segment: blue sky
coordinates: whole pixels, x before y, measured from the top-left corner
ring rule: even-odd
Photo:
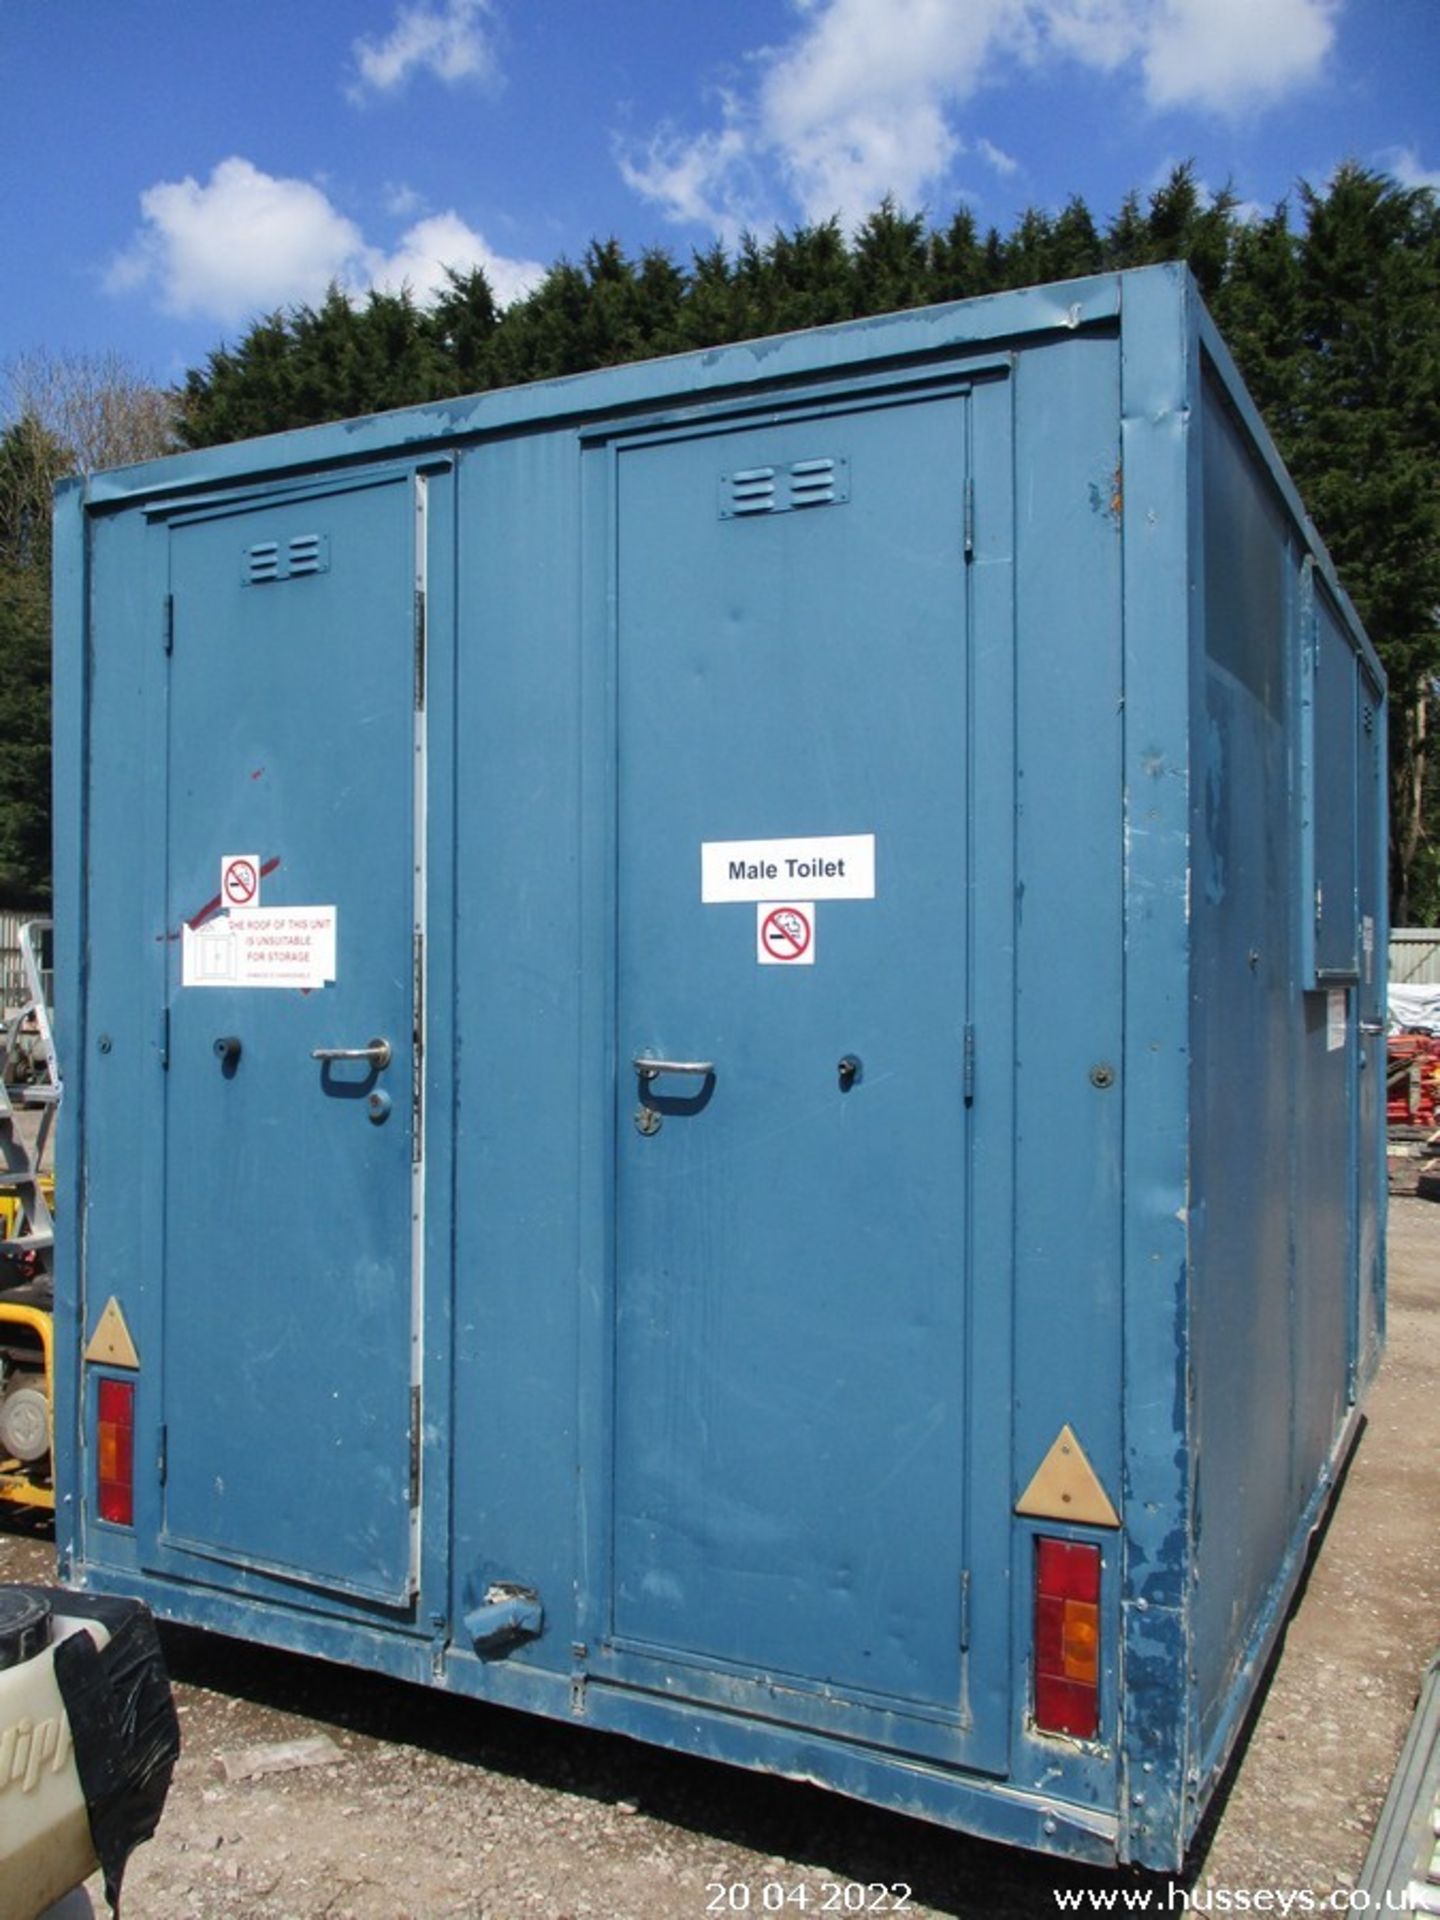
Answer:
[[[445,263],[484,262],[502,299],[525,289],[547,263],[612,233],[630,250],[665,244],[681,258],[714,239],[838,213],[850,224],[887,192],[943,221],[961,200],[1004,230],[1028,204],[1056,209],[1077,192],[1104,218],[1131,186],[1148,191],[1182,158],[1213,188],[1230,178],[1244,201],[1267,208],[1304,178],[1319,183],[1346,156],[1440,188],[1440,0],[711,0],[244,0],[0,0],[0,362],[27,351],[121,354],[147,377],[171,381],[261,311],[319,297],[333,278],[355,293],[407,281],[423,298]]]

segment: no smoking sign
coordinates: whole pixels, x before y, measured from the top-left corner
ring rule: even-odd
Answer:
[[[779,903],[763,902],[757,906],[757,961],[763,965],[813,965],[815,958],[815,908],[813,903]]]
[[[221,871],[221,903],[226,908],[257,906],[260,902],[261,861],[258,854],[223,856]]]

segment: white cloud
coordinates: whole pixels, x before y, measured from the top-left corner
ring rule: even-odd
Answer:
[[[1073,58],[1100,71],[1112,72],[1130,60],[1141,49],[1144,39],[1144,15],[1164,0],[1094,0],[1048,0],[1048,4],[1029,7],[1022,50],[1033,63],[1057,55]]]
[[[1004,41],[1017,11],[1012,0],[973,0],[959,8],[950,0],[829,0],[806,11],[807,29],[767,64],[757,102],[761,139],[776,155],[786,185],[808,219],[822,219],[838,211],[849,224],[860,218],[887,192],[912,206],[947,173],[961,147],[949,111],[974,92],[998,43]]]
[[[975,139],[972,144],[974,149],[1001,178],[1011,178],[1021,171],[1021,163],[983,136]]]
[[[193,178],[156,184],[140,195],[144,224],[130,249],[117,260],[108,279],[112,291],[146,284],[155,288],[163,309],[180,316],[202,316],[230,323],[285,303],[315,301],[333,280],[347,286],[363,284],[365,248],[360,230],[311,182],[268,176],[244,158],[233,157],[218,163],[206,185]]]
[[[481,21],[491,11],[490,0],[445,0],[444,6],[400,5],[392,31],[382,39],[360,37],[352,45],[359,77],[348,90],[351,98],[359,102],[368,92],[389,93],[397,90],[417,72],[427,72],[450,85],[461,80],[494,81],[498,72],[494,46]]]
[[[319,302],[332,282],[357,299],[372,288],[394,290],[407,283],[422,302],[443,288],[446,264],[461,270],[483,265],[500,304],[508,303],[540,279],[540,264],[499,255],[453,211],[431,215],[410,226],[391,253],[368,242],[359,228],[313,182],[269,176],[242,157],[232,157],[218,164],[204,185],[192,177],[151,186],[140,196],[144,223],[129,248],[113,262],[106,283],[112,293],[148,288],[165,311],[233,326],[274,308]]]
[[[498,305],[505,306],[534,287],[546,271],[540,263],[506,258],[498,254],[453,211],[425,218],[407,230],[393,254],[371,260],[370,284],[379,291],[396,292],[405,285],[422,305],[447,288],[446,267],[463,273],[477,266],[483,268]]]
[[[1417,149],[1413,147],[1394,147],[1379,156],[1379,164],[1396,179],[1401,186],[1410,189],[1426,188],[1440,192],[1440,169],[1428,169],[1423,166]]]
[[[1333,43],[1339,0],[1160,0],[1146,31],[1143,65],[1147,97],[1154,107],[1196,106],[1223,114],[1254,108],[1282,97],[1317,80]]]
[[[703,223],[726,235],[765,197],[758,183],[768,175],[804,218],[858,220],[888,192],[912,208],[953,183],[955,163],[968,149],[1003,175],[1020,164],[985,140],[967,141],[959,115],[981,89],[1023,71],[1076,63],[1123,80],[1154,110],[1187,108],[1226,114],[1260,107],[1317,80],[1332,46],[1341,0],[963,0],[792,0],[800,23],[787,44],[755,53],[756,82],[747,94],[725,96],[722,127],[687,136],[668,125],[646,147],[619,156],[625,181],[676,221]]]
[[[398,219],[420,212],[424,205],[423,195],[406,183],[387,183],[383,191],[383,204],[386,212]]]
[[[731,244],[746,227],[754,229],[774,224],[759,186],[751,136],[742,125],[733,124],[687,139],[672,126],[663,124],[640,150],[617,144],[617,160],[624,182],[643,197],[659,205],[670,220],[707,226]]]
[[[621,170],[626,182],[677,221],[704,223],[728,239],[741,225],[762,225],[774,195],[761,184],[768,175],[807,219],[823,220],[837,213],[849,224],[860,219],[888,192],[911,205],[945,174],[962,147],[947,112],[974,89],[996,42],[1017,10],[1012,0],[861,0],[795,0],[805,24],[788,45],[755,56],[760,82],[749,96],[724,95],[722,128],[687,137],[667,125],[644,148],[620,153]]]

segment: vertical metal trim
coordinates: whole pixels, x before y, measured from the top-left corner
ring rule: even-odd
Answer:
[[[974,555],[964,560],[967,797],[965,1005],[960,1017],[973,1034],[972,1085],[977,1094],[980,1033],[988,1069],[984,1101],[965,1106],[966,1250],[965,1415],[966,1482],[961,1570],[994,1569],[966,1587],[961,1701],[979,1764],[1008,1773],[1018,1749],[1012,1674],[1023,1657],[1014,1616],[1014,1528],[1007,1501],[996,1492],[1014,1484],[1013,1430],[1006,1383],[1013,1381],[1016,1164],[1015,1012],[1017,951],[1017,686],[1018,656],[1016,462],[1021,422],[1013,358],[992,378],[972,382],[965,402],[966,476]]]
[[[91,653],[92,639],[90,542],[85,518],[86,480],[76,477],[60,483],[55,502],[53,616],[55,639],[54,697],[54,964],[55,1028],[66,1090],[66,1110],[72,1148],[61,1155],[56,1171],[61,1210],[76,1227],[62,1236],[55,1249],[54,1431],[73,1442],[58,1447],[55,1462],[55,1539],[59,1579],[70,1580],[83,1546],[82,1527],[88,1524],[84,1495],[92,1458],[82,1415],[80,1352],[87,1279],[86,1053],[90,1019],[89,984],[83,961],[89,949],[90,740],[92,713]]]
[[[165,941],[148,963],[144,992],[159,999],[159,1059],[165,1078],[145,1077],[147,1083],[136,1089],[138,1138],[144,1142],[139,1162],[149,1168],[138,1182],[143,1194],[135,1241],[144,1267],[160,1277],[160,1284],[139,1304],[141,1349],[152,1355],[146,1369],[154,1412],[166,1436],[166,1465],[151,1500],[137,1485],[136,1524],[142,1565],[154,1565],[165,1532],[168,1501],[168,1416],[172,1383],[178,1375],[169,1351],[164,1307],[169,1259],[169,1168],[174,1087],[170,1079],[171,1007],[181,976],[179,945]],[[172,826],[177,807],[174,724],[175,673],[185,673],[186,663],[174,666],[178,633],[177,530],[168,525],[147,532],[146,587],[162,591],[166,642],[161,663],[143,657],[147,713],[143,749],[162,770],[160,780],[144,780],[140,838],[152,851],[146,864],[147,917],[159,926],[172,926]]]
[[[412,1167],[422,1166],[424,1157],[424,1082],[425,1052],[424,1039],[425,1017],[425,932],[417,926],[412,935],[412,1072],[411,1095],[412,1133]]]
[[[425,1282],[425,1176],[424,1127],[426,1019],[425,969],[427,906],[428,789],[427,669],[428,638],[429,479],[418,471],[413,478],[413,584],[415,677],[412,734],[412,929],[411,1276],[410,1383],[411,1387],[409,1591],[418,1594],[420,1582],[420,1526],[423,1468],[422,1427],[423,1341]]]
[[[1191,555],[1200,552],[1200,388],[1194,287],[1184,267],[1159,266],[1124,275],[1120,340],[1122,504],[1124,833],[1124,1034],[1121,1079],[1124,1181],[1122,1283],[1123,1534],[1118,1722],[1121,1860],[1161,1866],[1182,1857],[1196,1810],[1187,1793],[1195,1697],[1189,1669],[1193,1553],[1189,1285],[1193,1253],[1189,1156],[1191,958],[1188,890],[1194,633],[1203,616],[1202,583],[1191,578]],[[1162,662],[1154,647],[1157,633],[1178,643]],[[1153,1383],[1162,1378],[1179,1386],[1157,1396]]]
[[[586,1076],[608,1091],[605,1099],[576,1105],[577,1367],[587,1385],[577,1412],[574,1522],[576,1549],[574,1634],[577,1642],[602,1651],[609,1631],[613,1565],[612,1551],[616,1127],[618,1038],[615,983],[617,846],[614,748],[617,711],[615,682],[618,615],[618,449],[613,439],[585,445],[581,461],[576,582],[581,636],[577,714],[579,745],[576,785],[580,879],[578,945],[580,1050]]]
[[[1298,847],[1299,894],[1297,928],[1299,939],[1298,969],[1303,989],[1313,989],[1318,981],[1321,908],[1315,845],[1316,807],[1315,729],[1319,650],[1314,557],[1307,553],[1301,559],[1297,612],[1298,695],[1295,719],[1297,735],[1297,788],[1299,796]]]

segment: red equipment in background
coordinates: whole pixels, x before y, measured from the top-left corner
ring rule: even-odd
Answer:
[[[1440,1036],[1422,1032],[1391,1034],[1388,1041],[1387,1080],[1387,1124],[1392,1127],[1410,1127],[1432,1130],[1440,1125]]]

